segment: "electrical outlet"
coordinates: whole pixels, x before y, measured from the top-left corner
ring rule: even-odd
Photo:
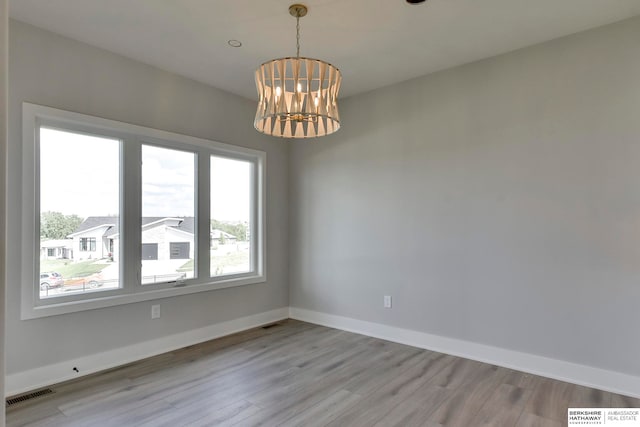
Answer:
[[[154,319],[160,318],[160,305],[152,305],[151,310],[151,318]]]
[[[392,297],[388,295],[385,295],[383,304],[384,308],[391,308],[392,306]]]

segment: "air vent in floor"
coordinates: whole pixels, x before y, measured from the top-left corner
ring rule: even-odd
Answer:
[[[36,398],[48,394],[53,393],[53,390],[48,388],[15,397],[6,399],[6,405],[9,406],[22,402]]]
[[[270,324],[268,325],[262,326],[262,329],[269,329],[280,325],[276,323],[272,323],[274,324]]]

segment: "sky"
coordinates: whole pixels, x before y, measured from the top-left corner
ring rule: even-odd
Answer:
[[[119,214],[119,140],[90,136],[42,127],[40,138],[40,194],[41,212],[56,211],[65,214],[75,214],[81,217],[115,215]],[[143,216],[194,216],[195,153],[144,145],[142,149]],[[250,212],[250,176],[251,166],[248,162],[212,157],[211,164],[211,206],[212,218],[224,221],[248,221]]]
[[[195,161],[196,157],[194,153],[145,145],[142,148],[142,216],[194,216],[195,184]]]

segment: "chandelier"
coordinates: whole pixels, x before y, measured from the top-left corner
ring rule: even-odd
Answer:
[[[300,4],[294,4],[289,7],[289,13],[296,18],[296,57],[289,57],[271,60],[260,65],[256,71],[255,75],[259,101],[254,126],[259,132],[278,137],[291,138],[309,138],[327,135],[337,131],[340,127],[337,99],[341,81],[341,73],[336,67],[324,61],[300,56],[300,18],[307,14],[307,7]]]

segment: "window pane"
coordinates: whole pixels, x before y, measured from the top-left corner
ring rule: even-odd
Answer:
[[[232,274],[252,272],[251,251],[251,188],[252,164],[249,162],[211,156],[211,194],[210,198],[211,212],[210,253],[211,277]]]
[[[194,217],[195,201],[195,153],[151,146],[142,145],[142,284],[148,284],[173,281],[185,278],[193,278],[195,274],[194,262],[195,246],[195,221]]]
[[[120,208],[119,201],[120,141],[113,139],[41,127],[39,153],[40,175],[40,243],[39,277],[40,299],[119,288],[118,241],[118,217]]]

